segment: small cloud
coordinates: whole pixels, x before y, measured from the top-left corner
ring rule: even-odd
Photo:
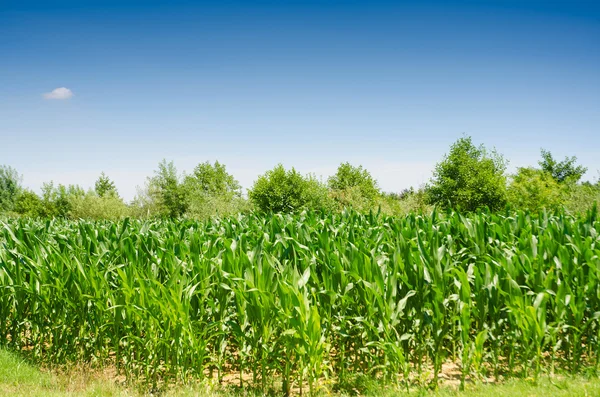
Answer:
[[[45,99],[55,99],[62,100],[71,98],[74,94],[73,93],[70,89],[63,87],[59,87],[61,88],[57,88],[52,91],[48,93],[44,93],[43,95]]]

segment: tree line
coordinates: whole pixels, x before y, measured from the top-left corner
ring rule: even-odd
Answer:
[[[587,169],[578,163],[575,156],[559,161],[548,151],[541,149],[541,158],[537,166],[521,167],[513,174],[507,174],[507,160],[499,153],[474,144],[471,137],[462,137],[455,142],[444,157],[436,166],[429,182],[422,187],[406,189],[399,193],[387,193],[382,191],[368,170],[348,163],[341,163],[335,174],[324,181],[311,174],[303,175],[293,168],[287,169],[279,165],[259,176],[244,198],[240,184],[222,163],[201,163],[191,173],[180,175],[173,162],[162,161],[130,203],[126,203],[119,194],[113,181],[102,172],[93,188],[87,191],[78,185],[44,184],[39,194],[22,187],[19,172],[8,166],[0,166],[0,213],[10,216],[60,218],[117,219],[127,217],[158,217],[207,219],[213,216],[224,216],[253,210],[263,212],[292,212],[304,209],[336,211],[351,207],[361,211],[375,210],[390,215],[399,215],[414,211],[424,211],[436,206],[470,212],[485,208],[495,212],[507,208],[530,210],[565,208],[571,212],[584,212],[600,199],[600,182],[580,182]]]

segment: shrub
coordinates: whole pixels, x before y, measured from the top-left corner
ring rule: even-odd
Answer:
[[[565,196],[565,191],[549,172],[529,167],[524,168],[519,168],[517,172],[513,177],[508,189],[508,201],[514,208],[533,211],[537,211],[543,208],[552,209],[558,208],[564,202]]]
[[[15,204],[14,211],[18,214],[22,216],[29,217],[40,217],[43,213],[43,203],[41,198],[35,193],[30,190],[26,189],[19,194]]]
[[[223,216],[243,211],[248,209],[248,202],[241,197],[241,187],[238,182],[233,176],[226,171],[225,165],[221,164],[217,161],[214,165],[207,162],[198,165],[191,174],[185,177],[184,186],[187,203],[187,208],[186,215],[193,218],[200,219],[205,219],[214,216]]]
[[[107,194],[100,196],[93,191],[89,191],[88,193],[82,196],[77,196],[72,199],[70,217],[77,218],[99,220],[99,219],[118,220],[129,216],[130,212],[128,207],[118,195],[112,194]]]
[[[466,211],[473,211],[486,206],[491,210],[497,210],[505,206],[506,200],[506,180],[505,176],[506,162],[502,156],[494,151],[488,152],[483,145],[476,147],[469,136],[460,139],[451,146],[450,151],[441,162],[436,165],[431,183],[427,188],[429,199],[431,203]]]
[[[335,201],[338,210],[342,210],[345,208],[351,208],[363,213],[376,208],[376,204],[375,200],[370,200],[364,196],[359,186],[355,186],[351,187],[347,187],[342,189],[334,189],[330,191],[330,197]]]
[[[566,186],[565,193],[564,205],[567,210],[572,213],[584,213],[593,208],[595,202],[596,203],[600,204],[600,184],[593,184],[589,183],[577,184],[571,183]]]
[[[328,179],[328,185],[331,190],[335,192],[342,192],[340,196],[346,196],[350,195],[355,197],[358,192],[362,198],[358,200],[363,202],[363,199],[369,203],[369,205],[373,204],[380,193],[376,181],[367,170],[360,166],[356,167],[347,162],[341,164],[338,168],[336,174]]]
[[[68,185],[68,186],[60,184],[56,187],[52,181],[51,182],[42,184],[42,205],[41,216],[50,218],[57,217],[66,218],[70,216],[74,200],[85,195],[84,189],[77,185]]]
[[[541,149],[541,153],[542,159],[539,163],[542,170],[550,174],[557,182],[562,183],[568,181],[574,182],[574,183],[578,182],[587,171],[586,167],[576,165],[577,158],[575,156],[571,157],[567,157],[562,161],[559,162],[554,159],[552,154],[548,151]]]
[[[249,193],[249,198],[258,210],[265,212],[292,212],[303,208],[322,209],[326,209],[330,207],[330,203],[327,193],[327,189],[325,185],[312,176],[304,177],[293,168],[288,171],[280,164],[272,170],[268,171],[257,179]]]

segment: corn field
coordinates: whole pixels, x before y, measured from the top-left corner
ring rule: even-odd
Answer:
[[[96,365],[113,365],[130,378],[155,384],[162,379],[221,378],[234,375],[242,385],[263,388],[281,387],[286,394],[299,385],[307,385],[312,393],[324,379],[342,383],[360,374],[388,382],[409,384],[427,373],[435,383],[444,362],[459,363],[463,380],[486,376],[538,376],[544,372],[597,372],[600,356],[600,222],[595,209],[578,217],[556,212],[463,215],[449,211],[395,218],[349,211],[336,214],[303,213],[295,215],[244,215],[202,223],[188,220],[100,222],[16,219],[0,224],[0,345],[48,363],[86,362]]]

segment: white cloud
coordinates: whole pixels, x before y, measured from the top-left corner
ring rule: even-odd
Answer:
[[[73,93],[70,89],[63,87],[59,87],[61,88],[57,88],[52,91],[48,93],[44,93],[43,95],[45,99],[55,99],[62,100],[71,98],[74,94]]]

